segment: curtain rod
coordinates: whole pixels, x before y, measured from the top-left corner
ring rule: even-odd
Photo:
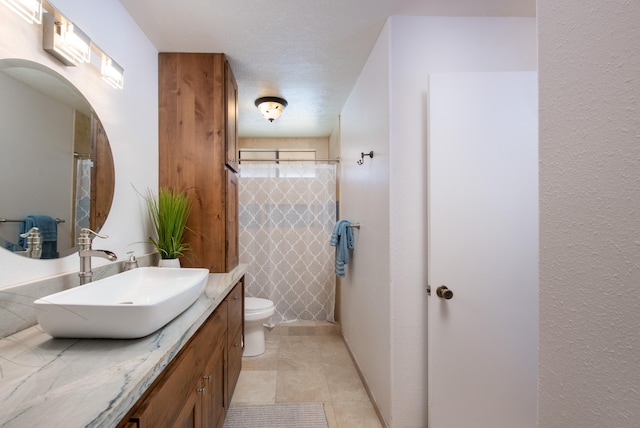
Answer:
[[[341,158],[336,158],[334,159],[240,159],[240,164],[244,162],[334,162],[339,163]]]

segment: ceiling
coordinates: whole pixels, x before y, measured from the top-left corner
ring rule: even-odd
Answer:
[[[221,52],[227,55],[238,84],[239,94],[239,137],[307,137],[328,136],[337,123],[337,119],[387,18],[394,15],[437,16],[535,16],[535,0],[162,0],[119,0],[160,52]],[[290,103],[279,119],[272,123],[262,117],[253,103],[260,96],[281,96]]]

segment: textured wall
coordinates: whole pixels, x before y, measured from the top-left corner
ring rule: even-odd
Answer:
[[[536,34],[534,18],[482,18],[392,17],[381,34],[343,110],[341,118],[341,216],[361,222],[362,226],[356,236],[353,264],[348,267],[347,277],[341,281],[341,320],[345,337],[389,425],[394,428],[424,428],[427,423],[427,255],[426,216],[427,170],[427,104],[428,76],[430,72],[517,71],[536,69]],[[364,166],[355,165],[361,153],[372,150],[376,153],[373,159],[365,158]]]
[[[354,231],[355,245],[350,264],[346,266],[346,276],[340,280],[341,298],[341,320],[343,334],[385,419],[391,420],[391,380],[392,364],[390,359],[391,343],[390,307],[389,236],[389,78],[388,64],[389,33],[387,24],[383,30],[362,71],[342,112],[340,132],[341,148],[341,192],[340,217],[360,223],[361,227]],[[363,165],[357,165],[361,153],[374,150],[374,159],[366,157]]]
[[[604,2],[597,0],[570,1],[538,0],[540,95],[540,320],[539,343],[539,427],[637,427],[640,419],[640,229],[640,2],[617,0]]]

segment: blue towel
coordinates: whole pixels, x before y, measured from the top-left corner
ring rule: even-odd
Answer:
[[[330,240],[330,245],[336,247],[335,264],[335,273],[340,277],[345,277],[345,270],[344,266],[349,263],[350,259],[348,250],[353,249],[355,245],[353,231],[348,220],[340,220],[335,224]]]
[[[28,215],[22,224],[20,234],[29,231],[33,226],[38,228],[43,240],[41,259],[51,259],[60,257],[57,251],[57,223],[55,219],[49,216],[43,215]],[[26,249],[26,238],[19,238],[19,244]]]

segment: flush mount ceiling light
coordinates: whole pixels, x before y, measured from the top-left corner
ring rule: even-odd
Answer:
[[[282,98],[269,96],[267,97],[263,97],[256,99],[255,103],[256,107],[260,110],[264,117],[271,122],[279,118],[281,114],[284,109],[288,104],[286,100]]]
[[[29,23],[35,23],[40,24],[42,21],[42,0],[0,0],[0,3],[3,3]]]
[[[89,37],[71,22],[62,17],[55,17],[48,13],[44,15],[43,24],[43,49],[66,65],[73,66],[90,61],[91,45],[91,41]]]

